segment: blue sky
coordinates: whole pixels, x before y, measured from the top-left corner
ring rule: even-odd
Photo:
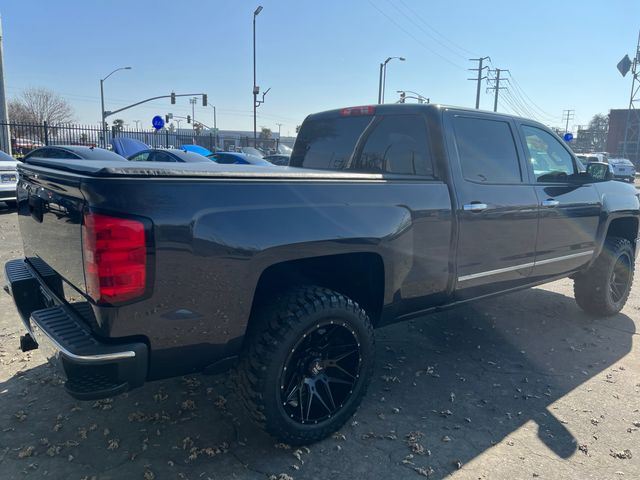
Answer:
[[[586,124],[593,114],[627,106],[631,78],[622,78],[614,67],[625,53],[633,54],[640,25],[640,0],[491,1],[449,0],[332,0],[178,1],[62,0],[3,0],[0,4],[4,33],[5,72],[8,97],[17,96],[24,87],[43,86],[53,89],[73,103],[79,123],[99,122],[99,80],[115,68],[130,65],[134,69],[116,73],[105,82],[106,107],[111,110],[150,96],[205,91],[218,112],[218,128],[252,130],[252,13],[259,2],[265,7],[257,19],[258,83],[263,89],[272,87],[259,111],[258,125],[278,130],[277,123],[282,123],[282,134],[292,133],[308,113],[337,107],[373,103],[377,100],[379,62],[390,56],[405,56],[408,61],[388,64],[386,101],[395,101],[399,89],[417,91],[437,103],[474,106],[475,83],[465,80],[474,74],[468,58],[490,55],[494,67],[508,69],[515,80],[510,86],[513,98],[499,101],[499,111],[520,110],[548,124],[559,125],[563,109],[575,109],[575,124]],[[160,100],[118,115],[128,123],[138,120],[148,127],[154,114],[188,115],[192,111],[186,97],[175,106]],[[213,109],[196,107],[195,117],[208,125],[213,122]],[[491,95],[482,93],[481,108],[492,109]]]

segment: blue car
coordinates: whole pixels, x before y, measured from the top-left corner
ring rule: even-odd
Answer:
[[[156,162],[167,162],[186,163],[207,162],[211,160],[208,158],[196,153],[177,149],[146,149],[128,157],[128,160],[133,161]]]
[[[214,152],[206,157],[220,164],[260,165],[263,166],[272,166],[273,164],[268,161],[256,156],[241,153],[225,152]]]

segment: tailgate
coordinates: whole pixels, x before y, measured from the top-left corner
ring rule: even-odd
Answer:
[[[19,225],[23,242],[25,256],[36,270],[42,271],[48,266],[55,270],[66,282],[85,292],[85,283],[82,254],[81,231],[82,216],[85,203],[81,193],[79,178],[62,172],[30,167],[23,164],[18,167],[20,178],[17,192],[19,204],[18,210],[19,218]]]

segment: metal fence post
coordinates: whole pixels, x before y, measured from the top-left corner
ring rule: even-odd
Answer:
[[[49,145],[48,132],[48,128],[47,121],[44,121],[43,123],[44,135],[44,143],[47,147]]]
[[[167,129],[165,129],[165,148],[169,149],[169,130]]]

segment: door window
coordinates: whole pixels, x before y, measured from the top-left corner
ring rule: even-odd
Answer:
[[[156,151],[151,153],[151,156],[150,161],[157,162],[175,162],[177,161],[175,157],[165,152],[160,151]]]
[[[558,139],[549,133],[539,128],[523,125],[522,128],[526,141],[529,157],[537,182],[562,182],[567,180],[568,176],[576,174],[576,167],[571,155]]]
[[[522,176],[517,151],[511,128],[508,122],[480,118],[464,117],[458,116],[453,119],[456,140],[463,176],[467,180],[474,182],[506,184],[522,183]]]
[[[150,152],[143,152],[134,156],[129,159],[131,161],[148,161]]]

